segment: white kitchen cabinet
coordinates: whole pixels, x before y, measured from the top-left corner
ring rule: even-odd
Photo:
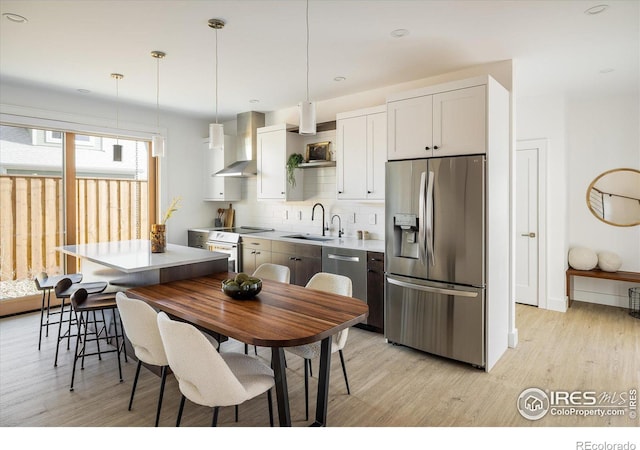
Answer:
[[[258,128],[257,133],[257,200],[273,200],[298,201],[303,200],[303,189],[304,185],[303,172],[300,168],[295,170],[296,185],[292,186],[287,180],[286,163],[289,156],[293,153],[303,153],[301,136],[294,132],[287,131],[294,126],[284,124]]]
[[[232,177],[221,177],[211,176],[228,165],[236,161],[236,144],[235,137],[231,136],[224,136],[224,149],[214,150],[210,150],[208,146],[208,139],[203,140],[203,184],[204,188],[203,197],[204,201],[237,201],[241,200],[241,179]]]
[[[383,200],[385,188],[385,164],[387,153],[387,118],[385,106],[370,108],[337,114],[336,151],[336,169],[337,199],[342,200]]]
[[[464,87],[465,81],[426,88],[416,91],[395,95],[387,101],[388,121],[388,159],[392,160],[447,156],[482,153],[486,153],[487,147],[486,131],[487,127],[487,83],[486,78],[483,84]],[[469,81],[470,84],[477,83],[482,80],[474,79]]]

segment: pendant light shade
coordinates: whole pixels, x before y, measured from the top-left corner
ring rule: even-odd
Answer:
[[[165,138],[161,135],[157,134],[152,136],[152,156],[155,157],[162,157],[164,156],[165,146]]]
[[[152,137],[152,157],[163,157],[165,153],[165,139],[161,134],[157,134]],[[166,55],[166,53],[159,51],[152,51],[151,53],[152,57],[156,58],[157,64],[157,86],[156,93],[157,115],[157,128],[159,128],[159,98],[160,84],[159,65],[160,59],[163,59]]]
[[[209,124],[209,149],[213,150],[217,150],[224,149],[224,132],[222,124],[214,123]]]
[[[220,19],[211,19],[207,22],[209,27],[215,30],[215,123],[211,123],[209,126],[209,149],[216,150],[224,149],[224,132],[223,125],[218,123],[218,37],[217,32],[225,26],[225,22]]]
[[[315,102],[303,101],[298,105],[299,109],[299,134],[304,135],[316,135],[316,115]]]
[[[316,113],[315,102],[311,102],[309,99],[309,1],[307,0],[306,3],[306,101],[301,102],[298,106],[299,110],[299,135],[316,135]]]
[[[123,77],[123,75],[118,73],[112,73],[111,77],[116,80],[116,104],[117,102],[116,111],[116,130],[119,130],[119,82]],[[116,144],[113,145],[113,162],[122,162],[122,145],[119,144],[119,139],[117,134],[116,137]]]

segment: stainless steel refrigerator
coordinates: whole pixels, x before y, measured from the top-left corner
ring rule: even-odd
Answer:
[[[385,210],[386,223],[385,286],[385,337],[389,343],[399,344],[481,367],[485,367],[485,313],[486,276],[485,271],[485,155],[464,156],[396,161],[389,161],[386,166],[386,187]]]

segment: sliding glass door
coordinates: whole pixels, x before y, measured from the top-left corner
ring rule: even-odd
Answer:
[[[32,279],[42,271],[50,275],[76,272],[75,261],[67,261],[54,249],[61,245],[148,238],[150,218],[155,216],[155,160],[150,157],[150,143],[146,141],[111,138],[97,135],[85,135],[55,130],[46,130],[1,125],[0,133],[0,301],[30,299],[24,306],[25,310],[34,309],[34,297],[38,294]],[[6,314],[2,308],[0,314]]]

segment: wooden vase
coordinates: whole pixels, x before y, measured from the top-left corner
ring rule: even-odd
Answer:
[[[161,253],[165,252],[166,248],[166,225],[162,224],[152,224],[151,227],[150,237],[151,247],[151,253]]]

